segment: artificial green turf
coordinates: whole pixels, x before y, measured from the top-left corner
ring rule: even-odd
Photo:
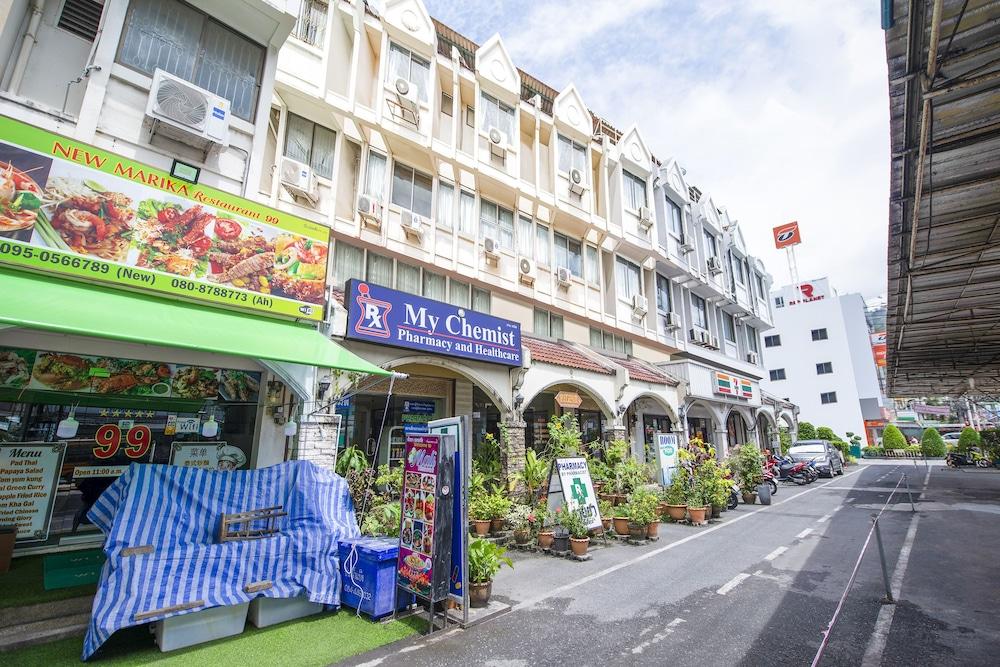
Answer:
[[[0,575],[0,608],[19,606],[62,600],[87,595],[95,595],[97,583],[47,591],[43,588],[43,555],[13,558],[9,572]]]
[[[226,665],[280,665],[287,667],[323,666],[368,651],[411,635],[426,623],[422,618],[412,617],[398,621],[380,623],[357,617],[353,611],[345,610],[291,621],[262,629],[255,628],[248,623],[244,632],[240,635],[162,654],[156,646],[147,626],[128,628],[115,633],[89,662],[102,666],[179,665],[186,667],[220,667]],[[3,663],[20,667],[49,667],[61,665],[79,665],[83,638],[76,637],[0,654]]]

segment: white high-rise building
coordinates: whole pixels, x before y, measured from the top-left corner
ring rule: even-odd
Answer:
[[[828,426],[841,436],[851,433],[865,435],[865,420],[876,420],[882,417],[881,392],[866,321],[864,297],[856,293],[840,295],[831,287],[826,277],[783,287],[771,292],[775,327],[764,336],[763,359],[766,371],[762,384],[765,391],[800,405],[800,419],[818,426]]]

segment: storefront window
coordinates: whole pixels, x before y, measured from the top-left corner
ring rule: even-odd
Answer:
[[[688,417],[688,429],[690,438],[699,438],[705,442],[710,444],[714,444],[714,438],[712,424],[711,420],[706,418],[692,417]]]
[[[643,436],[645,459],[647,462],[656,460],[656,444],[655,437],[657,433],[671,433],[673,426],[672,421],[666,415],[651,415],[647,414],[643,416]]]
[[[731,449],[747,442],[747,430],[745,421],[740,414],[734,411],[729,416],[726,423],[727,431],[727,445]]]

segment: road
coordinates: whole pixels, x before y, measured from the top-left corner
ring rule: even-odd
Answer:
[[[919,512],[913,514],[905,493],[896,493],[879,522],[897,605],[880,605],[884,590],[876,545],[873,539],[834,628],[820,665],[995,664],[1000,651],[1000,621],[995,614],[1000,598],[994,557],[1000,552],[1000,473],[891,464],[849,468],[847,475],[804,487],[783,486],[770,507],[742,505],[706,529],[662,524],[660,542],[642,547],[623,545],[594,549],[593,561],[577,563],[534,554],[515,554],[515,571],[505,570],[494,584],[494,596],[513,605],[510,612],[470,628],[440,632],[431,638],[418,638],[356,658],[353,664],[375,665],[585,665],[624,664],[735,665],[810,664],[841,597],[871,525],[870,515],[880,510],[903,472],[908,472]]]

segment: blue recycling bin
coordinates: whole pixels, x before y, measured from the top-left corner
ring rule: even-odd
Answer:
[[[393,612],[393,599],[396,592],[396,569],[398,554],[398,539],[386,537],[363,537],[339,542],[339,549],[343,590],[341,598],[344,605],[357,609],[377,620]],[[415,595],[399,590],[396,602],[396,609],[404,609],[415,602]]]

